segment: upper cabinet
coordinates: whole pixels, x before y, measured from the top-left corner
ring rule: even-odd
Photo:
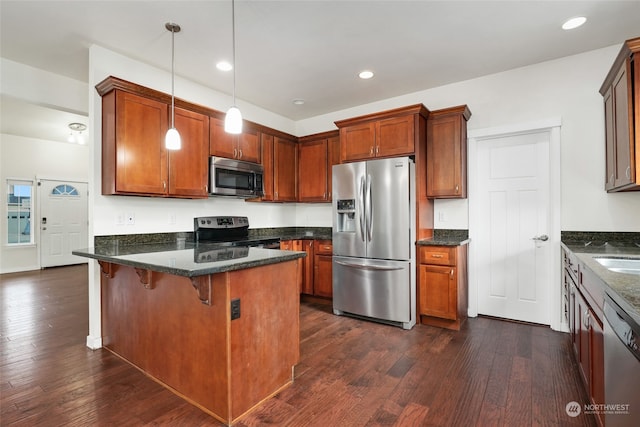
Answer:
[[[339,163],[339,140],[338,131],[332,131],[299,138],[298,151],[298,201],[303,202],[326,202],[331,200],[331,172],[333,164]]]
[[[285,202],[297,200],[297,172],[298,168],[297,147],[297,142],[292,139],[288,139],[277,135],[273,135],[263,132],[261,136],[262,148],[262,162],[264,169],[263,181],[264,189],[264,196],[258,200],[267,201],[274,201]]]
[[[260,133],[252,129],[245,129],[243,133],[239,135],[230,134],[224,131],[224,121],[216,118],[211,118],[210,129],[210,142],[209,151],[210,155],[255,163],[261,163],[261,156]]]
[[[430,112],[427,122],[427,164],[426,168],[427,174],[427,198],[467,198],[467,121],[471,115],[470,111],[466,105],[454,107]]]
[[[416,146],[416,140],[419,135],[416,131],[418,121],[416,116],[421,115],[426,118],[430,112],[421,104],[411,106],[360,117],[335,122],[339,129],[340,133],[341,162],[346,162],[364,160],[381,157],[395,157],[415,154]]]
[[[605,80],[600,90],[604,100],[606,159],[606,166],[605,189],[610,192],[623,191],[640,191],[640,42],[640,37],[625,42]]]
[[[181,136],[182,150],[170,151],[164,148],[164,137],[169,127],[171,110],[169,104],[171,98],[166,95],[110,76],[95,87],[102,97],[102,193],[106,195],[142,195],[196,198],[207,197],[207,154],[209,142],[208,128],[209,124],[207,115],[197,111],[190,111],[178,107],[175,111],[175,125]]]

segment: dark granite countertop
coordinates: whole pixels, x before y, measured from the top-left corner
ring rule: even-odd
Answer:
[[[118,245],[116,240],[112,245],[93,248],[74,250],[72,254],[98,260],[182,276],[193,277],[237,270],[298,259],[307,256],[304,252],[257,248],[253,247],[240,247],[222,246],[215,244],[197,244],[187,241],[167,243]]]
[[[468,230],[457,230],[439,229],[435,229],[433,237],[429,238],[421,239],[416,242],[416,245],[421,246],[457,246],[469,244]]]
[[[600,257],[611,257],[640,259],[640,247],[634,242],[603,242],[563,240],[562,245],[571,252],[590,270],[606,284],[605,292],[633,318],[640,325],[640,275],[613,272],[600,264],[596,259]]]

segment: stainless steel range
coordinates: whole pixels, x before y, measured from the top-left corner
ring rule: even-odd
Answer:
[[[249,222],[247,217],[241,216],[209,216],[194,218],[194,238],[195,242],[194,261],[198,263],[220,261],[248,256],[250,246],[271,249],[279,249],[280,238],[271,237],[249,236]]]

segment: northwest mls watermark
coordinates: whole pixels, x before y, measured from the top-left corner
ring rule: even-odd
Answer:
[[[630,412],[630,404],[586,404],[582,405],[574,401],[572,401],[566,404],[565,410],[568,416],[573,417],[577,417],[580,413],[591,414],[620,415],[628,415]]]

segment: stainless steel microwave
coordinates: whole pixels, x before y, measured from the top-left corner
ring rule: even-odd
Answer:
[[[263,185],[263,178],[264,170],[263,166],[259,164],[217,157],[210,157],[209,191],[211,195],[216,195],[246,198],[259,197],[264,194]]]

